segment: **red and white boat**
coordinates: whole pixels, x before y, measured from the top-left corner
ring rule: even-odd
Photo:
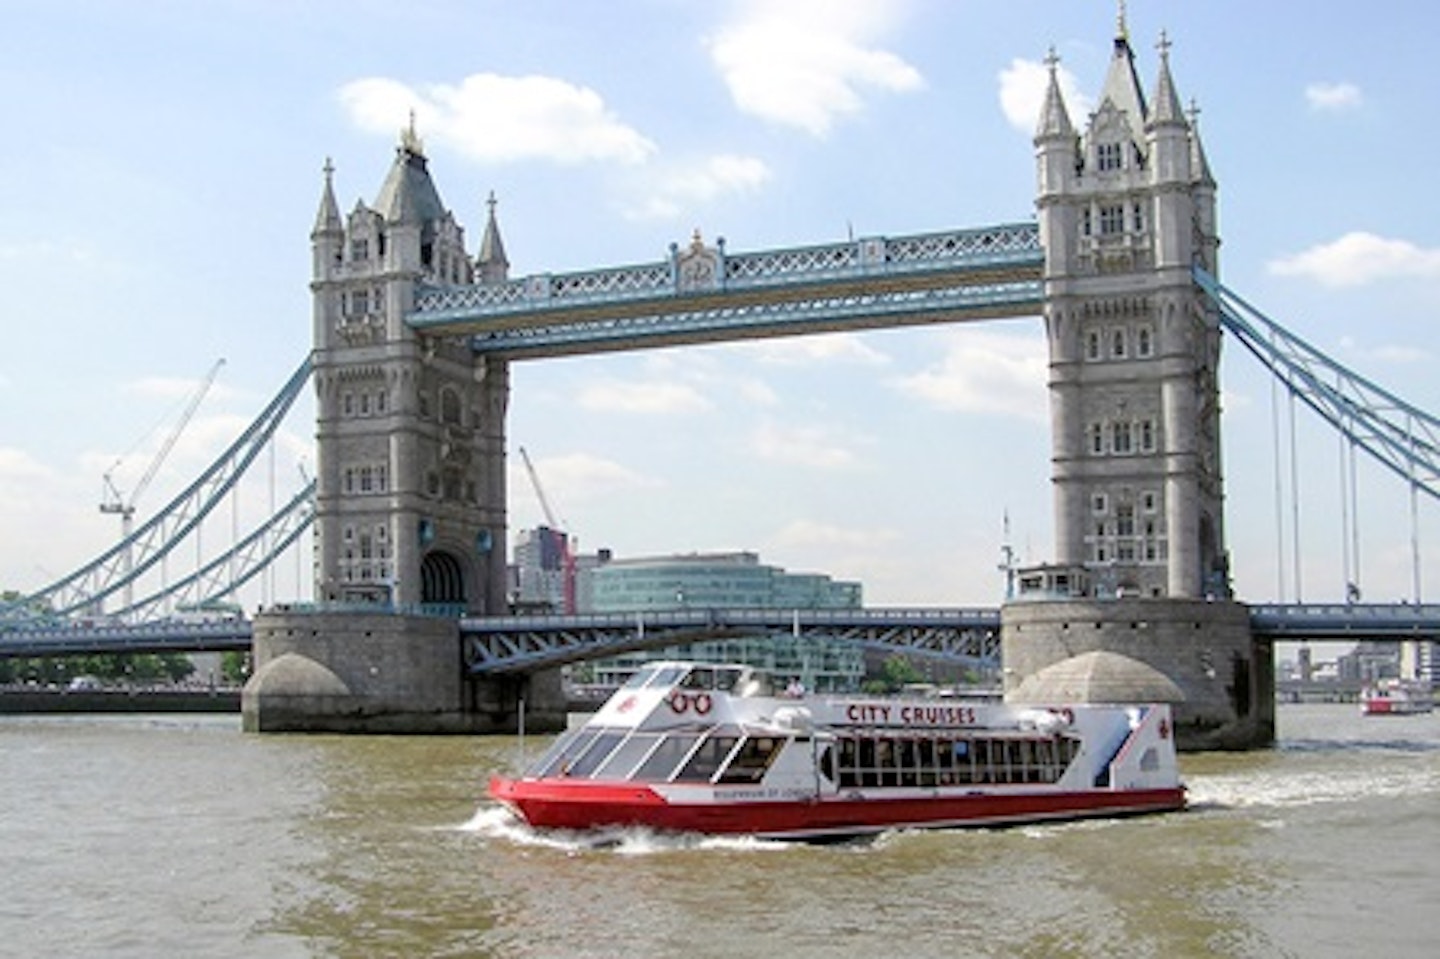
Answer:
[[[565,733],[520,777],[493,777],[488,792],[534,827],[575,830],[639,825],[659,830],[799,839],[842,837],[896,828],[982,826],[1178,810],[1185,806],[1185,790],[1180,781],[1168,704],[1023,706],[949,699],[831,695],[785,696],[775,694],[765,673],[747,666],[665,662],[643,666],[584,726]]]
[[[1360,698],[1361,715],[1405,715],[1431,712],[1434,707],[1433,691],[1428,683],[1415,680],[1387,679],[1363,687]]]

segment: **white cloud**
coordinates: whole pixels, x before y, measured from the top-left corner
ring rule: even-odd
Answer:
[[[796,520],[789,523],[768,538],[768,546],[780,550],[801,547],[850,548],[865,548],[894,543],[899,539],[899,535],[894,529],[844,527],[807,520]]]
[[[778,366],[794,367],[824,364],[847,363],[875,366],[890,363],[890,357],[870,346],[859,333],[837,333],[763,340],[737,344],[733,348],[749,355],[760,363]]]
[[[837,117],[858,113],[863,107],[863,91],[872,90],[902,94],[924,88],[921,73],[894,53],[873,46],[877,38],[892,25],[901,6],[887,0],[747,0],[738,20],[723,28],[709,44],[711,58],[720,71],[739,110],[782,125],[795,126],[816,136],[826,136]]]
[[[1000,106],[1008,122],[1028,136],[1033,135],[1037,127],[1049,82],[1049,68],[1043,63],[1015,57],[1010,65],[998,73]],[[1081,93],[1074,76],[1065,67],[1057,67],[1057,76],[1072,123],[1083,122],[1093,108],[1089,99]]]
[[[684,413],[708,410],[712,405],[703,395],[690,385],[673,382],[627,382],[608,380],[587,385],[580,390],[577,400],[580,406],[588,411],[652,414],[665,414]]]
[[[536,474],[542,478],[546,499],[557,514],[556,519],[561,525],[568,523],[563,506],[591,500],[617,492],[654,488],[663,485],[659,480],[639,473],[607,458],[581,452],[533,460]],[[513,504],[521,496],[530,497],[529,502],[540,506],[533,482],[518,456],[508,459],[508,482]]]
[[[944,355],[930,368],[896,381],[895,385],[903,392],[941,409],[965,412],[998,413],[1043,422],[1048,420],[1048,348],[1044,337],[1012,335],[967,327],[949,332]]]
[[[657,173],[647,170],[643,186],[644,201],[625,210],[626,216],[632,219],[673,219],[696,207],[710,204],[720,197],[751,192],[759,188],[771,178],[771,171],[759,158],[730,154],[710,156],[693,167],[674,167],[667,173]]]
[[[1334,112],[1357,109],[1363,105],[1363,95],[1358,86],[1348,82],[1336,83],[1316,82],[1305,87],[1305,97],[1311,110],[1318,112]]]
[[[758,456],[767,460],[823,469],[844,469],[853,466],[859,461],[854,451],[837,440],[831,430],[819,427],[783,427],[768,423],[759,427],[751,437],[751,449]]]
[[[1426,249],[1404,240],[1386,238],[1367,232],[1355,230],[1329,243],[1316,246],[1303,252],[1272,261],[1267,267],[1272,274],[1308,278],[1330,288],[1354,287],[1378,281],[1402,278],[1440,279],[1440,249]]]
[[[481,72],[464,78],[458,85],[438,84],[417,88],[389,78],[365,78],[345,84],[338,96],[354,123],[369,132],[393,135],[408,125],[411,109],[421,139],[445,144],[470,157],[490,163],[538,159],[567,163],[596,161],[643,162],[657,150],[653,142],[617,118],[596,91],[547,76],[510,77]]]

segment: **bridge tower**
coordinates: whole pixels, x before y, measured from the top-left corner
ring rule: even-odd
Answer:
[[[467,338],[424,335],[405,323],[419,287],[505,282],[508,266],[492,200],[478,256],[467,255],[463,230],[439,196],[411,118],[373,207],[360,202],[344,217],[335,199],[332,168],[327,161],[321,202],[311,235],[315,387],[317,392],[316,609],[279,608],[258,616],[254,626],[256,670],[241,700],[246,727],[254,730],[479,731],[514,723],[516,699],[527,694],[542,726],[545,702],[560,703],[558,676],[531,682],[531,689],[470,685],[460,673],[457,616],[506,613],[506,547],[505,420],[509,390],[508,360],[471,351]]]
[[[508,394],[508,369],[505,359],[475,356],[464,341],[422,336],[404,324],[417,286],[429,282],[461,284],[505,278],[507,267],[492,204],[480,261],[473,263],[465,251],[463,230],[443,204],[429,173],[423,147],[412,126],[405,131],[373,208],[358,203],[343,221],[336,203],[329,169],[312,239],[318,475],[317,502],[316,597],[322,601],[448,607],[478,614],[505,611],[505,513],[504,420]]]
[[[1181,105],[1169,63],[1169,41],[1160,37],[1158,74],[1148,97],[1138,75],[1122,9],[1098,106],[1080,127],[1073,122],[1060,87],[1055,55],[1049,55],[1049,83],[1036,131],[1037,214],[1044,253],[1045,324],[1048,338],[1056,563],[1019,572],[1021,595],[1005,612],[1004,659],[1010,687],[1044,699],[1062,692],[1057,677],[1079,667],[1060,664],[1088,651],[1088,669],[1110,668],[1118,685],[1134,687],[1136,698],[1161,694],[1184,699],[1176,713],[1218,744],[1263,740],[1269,735],[1262,713],[1269,651],[1252,649],[1245,610],[1231,601],[1223,518],[1218,370],[1220,343],[1218,315],[1191,278],[1193,265],[1218,275],[1216,188],[1196,124]]]

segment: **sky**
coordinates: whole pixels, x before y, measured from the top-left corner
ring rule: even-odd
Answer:
[[[1117,5],[1107,0],[606,0],[345,0],[51,0],[43,5],[0,0],[0,123],[9,146],[0,155],[0,590],[37,591],[115,544],[120,521],[99,511],[105,475],[144,522],[202,471],[282,385],[310,347],[310,237],[329,157],[342,210],[374,201],[411,110],[441,196],[477,248],[491,191],[513,276],[657,261],[697,231],[737,252],[1030,220],[1034,216],[1034,128],[1051,47],[1077,123],[1096,105],[1116,29]],[[587,553],[606,546],[622,557],[749,549],[774,566],[862,582],[867,605],[994,606],[1003,599],[1002,546],[1026,563],[1053,559],[1045,341],[1038,318],[515,363],[508,421],[510,534],[546,521],[517,451],[526,447],[554,513]],[[1433,328],[1440,300],[1440,219],[1432,186],[1440,139],[1428,37],[1440,29],[1440,6],[1404,1],[1278,3],[1130,1],[1125,17],[1146,91],[1155,83],[1162,30],[1181,100],[1193,104],[1219,191],[1222,281],[1295,333],[1420,408],[1440,411]],[[1291,470],[1286,407],[1257,363],[1231,339],[1221,368],[1227,535],[1237,596],[1244,601],[1342,599],[1347,578],[1379,602],[1440,595],[1440,518],[1434,505],[1364,463],[1356,469],[1357,536],[1350,534],[1341,444],[1300,413]],[[313,469],[313,405],[307,393],[239,505],[220,523],[236,530],[273,498],[284,503]],[[262,601],[308,597],[310,574],[299,557],[259,587]],[[183,412],[219,359],[226,360],[188,421]],[[142,489],[139,482],[183,420],[171,450]]]

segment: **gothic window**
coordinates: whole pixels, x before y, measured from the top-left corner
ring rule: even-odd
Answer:
[[[361,560],[368,560],[372,558],[373,554],[373,547],[371,535],[367,533],[362,533],[360,537],[359,546],[359,552]]]
[[[1108,512],[1108,498],[1106,494],[1102,492],[1092,493],[1091,507],[1092,513],[1096,515],[1103,515]],[[1100,529],[1103,535],[1103,523]]]
[[[1133,231],[1137,233],[1142,233],[1146,230],[1144,208],[1141,203],[1135,203],[1132,207],[1132,217]]]
[[[441,423],[460,425],[461,421],[461,410],[459,397],[455,390],[447,388],[442,390],[440,395],[441,405]]]
[[[359,470],[359,491],[362,493],[369,493],[373,491],[373,475],[371,466],[362,466]]]
[[[1133,537],[1135,533],[1135,524],[1134,505],[1130,503],[1121,503],[1116,506],[1116,532],[1119,537]]]
[[[1147,419],[1139,423],[1140,429],[1140,447],[1142,452],[1147,453],[1151,453],[1155,452],[1156,446],[1156,435],[1155,424],[1153,420]]]
[[[1091,208],[1087,205],[1082,209],[1081,228],[1081,232],[1082,236],[1087,237],[1091,236],[1093,231],[1092,222],[1092,213]]]
[[[1112,171],[1121,169],[1123,161],[1123,154],[1121,144],[1112,142],[1097,144],[1097,165],[1100,172]]]
[[[1144,513],[1149,514],[1153,514],[1157,512],[1158,506],[1158,495],[1153,491],[1146,491],[1141,494],[1141,508]]]
[[[1108,204],[1100,207],[1100,235],[1116,235],[1124,232],[1124,206],[1120,204]]]
[[[386,492],[388,488],[388,470],[386,465],[380,464],[375,467],[375,484],[376,492]]]
[[[350,290],[348,314],[352,316],[366,316],[370,311],[370,291],[366,289]]]
[[[360,404],[360,416],[370,416],[371,396],[367,393],[361,393],[359,398]]]
[[[349,494],[354,492],[355,480],[354,469],[347,467],[343,472],[343,477],[342,486],[345,493]],[[350,536],[350,531],[347,527],[347,540]]]
[[[369,244],[368,239],[359,238],[357,239],[352,239],[350,246],[350,258],[354,261],[363,261],[369,259]]]
[[[1110,330],[1110,353],[1113,358],[1124,358],[1127,352],[1126,345],[1126,331],[1122,328],[1118,327]]]
[[[1089,431],[1090,435],[1090,450],[1092,455],[1099,455],[1104,453],[1104,433],[1102,424],[1098,423],[1091,423]]]
[[[1093,360],[1099,360],[1101,357],[1101,337],[1099,331],[1092,330],[1087,333],[1086,342],[1086,354],[1088,359]]]
[[[346,392],[342,398],[342,403],[343,415],[347,417],[352,416],[354,412],[354,397],[352,393]]]
[[[344,542],[349,542],[353,541],[355,535],[355,531],[353,526],[346,525],[343,530],[342,538]]]
[[[386,391],[382,390],[376,393],[375,398],[375,405],[377,414],[385,414],[387,405],[387,395]]]
[[[1151,329],[1148,325],[1142,325],[1137,328],[1136,333],[1136,355],[1140,357],[1149,357],[1153,355],[1154,346],[1153,341],[1153,335]]]
[[[1112,424],[1112,449],[1114,453],[1122,455],[1130,454],[1132,450],[1132,425],[1125,421],[1117,421]]]
[[[387,527],[383,524],[378,524],[375,528],[375,536],[377,540],[382,543],[386,541],[388,536]]]

